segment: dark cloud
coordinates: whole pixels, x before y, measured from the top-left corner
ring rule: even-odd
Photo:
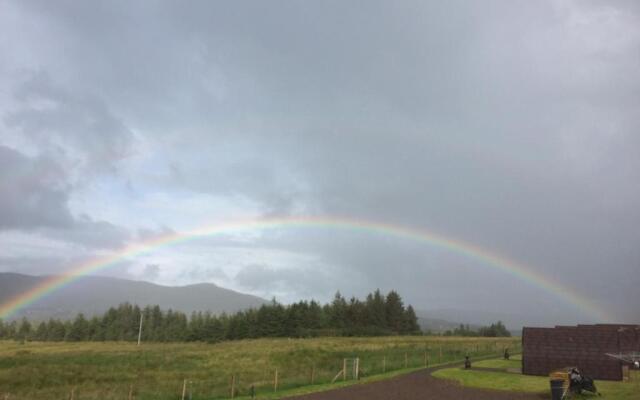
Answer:
[[[70,92],[55,84],[46,72],[27,74],[24,81],[14,88],[14,95],[17,102],[17,108],[5,116],[5,123],[10,128],[16,128],[23,135],[34,141],[41,151],[58,155],[62,158],[69,158],[74,168],[85,168],[91,171],[113,171],[118,162],[131,154],[132,150],[133,133],[110,110],[103,100],[98,95]]]
[[[15,272],[32,275],[57,275],[66,270],[83,265],[93,258],[90,254],[83,255],[77,251],[73,254],[66,256],[16,256],[0,257],[0,271],[5,272]],[[129,273],[131,263],[127,261],[120,261],[109,268],[101,271],[99,275],[134,279],[137,277]]]
[[[634,2],[574,1],[407,2],[315,3],[206,2],[137,4],[30,1],[10,3],[0,25],[12,42],[0,41],[2,79],[11,90],[3,114],[9,145],[19,155],[4,155],[12,188],[21,167],[36,177],[44,169],[55,176],[37,181],[31,192],[37,205],[30,208],[5,196],[1,224],[12,227],[73,225],[91,242],[103,236],[90,234],[94,227],[115,246],[120,224],[135,232],[142,226],[190,227],[236,217],[240,208],[248,215],[342,215],[433,230],[512,258],[627,319],[640,318],[630,304],[637,302],[639,253],[640,199],[639,79],[640,12]],[[509,311],[542,309],[553,306],[540,289],[500,274],[464,256],[384,237],[310,230],[261,234],[243,244],[314,256],[331,272],[320,271],[319,279],[309,279],[315,265],[275,266],[259,258],[234,277],[246,290],[321,296],[336,289],[360,295],[376,287],[398,289],[421,308],[444,303],[464,307],[471,304]],[[180,279],[210,280],[227,265],[170,266],[184,269]],[[112,207],[104,214],[120,220],[101,223],[97,208],[103,201]],[[145,228],[136,236],[143,239],[167,232]],[[83,210],[69,209],[79,195],[87,198]],[[126,197],[111,180],[126,182]],[[148,214],[152,224],[141,224],[136,217]],[[561,314],[569,318],[575,310],[567,304]],[[58,179],[55,165],[67,168]]]
[[[44,226],[63,228],[73,225],[73,219],[67,207],[69,187],[64,173],[58,165],[50,159],[43,157],[30,158],[9,147],[0,145],[0,229],[32,229]]]
[[[337,271],[327,266],[321,265],[305,265],[289,268],[275,268],[262,264],[252,264],[244,267],[236,274],[233,280],[239,287],[264,296],[284,296],[288,298],[309,299],[310,297],[323,300],[331,297],[341,286],[339,281],[349,279],[349,271]],[[348,290],[353,290],[354,285],[349,285]]]
[[[150,264],[146,265],[142,273],[143,280],[144,279],[148,281],[152,281],[156,280],[159,276],[160,272],[160,266],[156,264]]]
[[[123,247],[131,237],[128,229],[121,227],[105,221],[97,221],[86,215],[81,215],[75,218],[73,224],[67,229],[62,230],[56,229],[44,228],[43,232],[46,236],[60,240],[79,244],[88,248],[95,248],[118,249]]]
[[[45,157],[30,158],[9,147],[0,145],[0,212],[0,230],[38,231],[51,238],[80,244],[92,248],[114,248],[121,247],[129,236],[127,230],[104,221],[96,221],[86,215],[72,216],[68,204],[71,187],[67,182],[67,177],[59,165]]]

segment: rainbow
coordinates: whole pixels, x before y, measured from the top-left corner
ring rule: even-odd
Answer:
[[[342,217],[294,217],[242,220],[220,224],[216,224],[181,233],[172,233],[127,246],[119,251],[107,256],[96,258],[70,269],[63,274],[49,278],[38,285],[0,305],[0,318],[8,318],[20,310],[34,303],[48,295],[83,277],[109,268],[124,260],[147,254],[159,248],[177,244],[204,237],[253,231],[259,231],[289,228],[302,228],[331,229],[389,236],[420,242],[458,254],[477,261],[484,265],[503,272],[528,283],[564,300],[589,316],[604,322],[609,320],[608,314],[595,303],[571,289],[546,277],[523,264],[519,263],[470,243],[447,237],[433,232],[380,222]]]

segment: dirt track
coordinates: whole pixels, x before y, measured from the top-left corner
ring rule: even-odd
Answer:
[[[548,398],[551,396],[469,388],[463,387],[452,380],[438,379],[431,376],[432,370],[424,370],[386,380],[367,384],[355,385],[338,389],[289,398],[297,400],[419,400],[508,400],[539,400]]]

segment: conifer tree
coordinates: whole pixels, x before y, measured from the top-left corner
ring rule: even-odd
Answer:
[[[89,324],[88,322],[82,313],[79,313],[73,322],[69,331],[67,332],[65,340],[70,341],[81,341],[89,339]]]
[[[47,324],[43,321],[39,323],[34,335],[34,339],[38,341],[46,341],[47,339]]]
[[[386,314],[387,326],[392,332],[397,333],[401,333],[402,331],[404,320],[404,308],[402,300],[398,293],[392,290],[388,294],[386,300]]]
[[[32,332],[32,328],[31,324],[27,319],[26,317],[23,317],[20,324],[17,334],[17,338],[20,340],[29,340],[31,337]]]

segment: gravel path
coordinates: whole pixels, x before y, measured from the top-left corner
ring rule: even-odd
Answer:
[[[391,379],[365,384],[361,384],[327,391],[288,398],[294,400],[407,400],[511,400],[536,400],[549,399],[550,395],[510,392],[462,387],[456,381],[435,378],[430,375],[436,369],[427,369],[396,377]]]

